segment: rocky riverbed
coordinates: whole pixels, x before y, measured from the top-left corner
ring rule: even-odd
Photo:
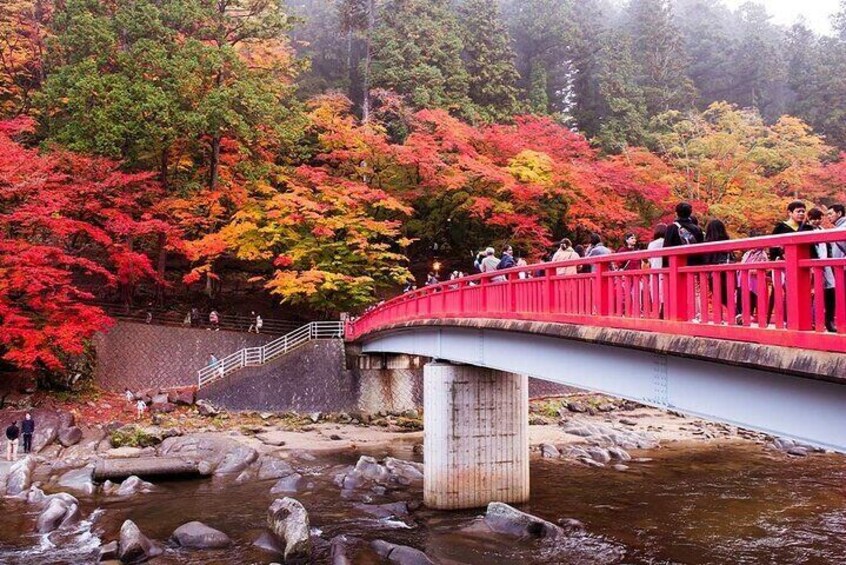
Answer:
[[[397,415],[228,413],[209,405],[185,403],[140,422],[90,423],[78,421],[72,412],[36,410],[38,453],[12,463],[0,462],[0,489],[12,514],[1,519],[0,562],[40,563],[46,555],[66,555],[61,562],[87,563],[98,559],[131,562],[289,562],[376,563],[476,562],[481,548],[493,544],[504,558],[564,552],[573,559],[558,562],[619,562],[632,554],[628,545],[591,532],[576,514],[540,508],[546,519],[528,517],[511,507],[495,506],[479,519],[475,513],[436,513],[423,508],[420,415],[414,411]],[[534,468],[559,477],[589,476],[593,482],[617,481],[614,476],[631,476],[623,485],[649,477],[669,454],[716,452],[761,458],[788,467],[801,460],[838,464],[840,458],[794,443],[591,394],[533,401],[530,416]],[[165,467],[175,461],[191,470],[193,479],[175,483]],[[131,473],[143,464],[165,465],[162,475],[138,477]],[[442,522],[451,524],[434,545],[430,541]],[[20,412],[0,411],[0,424],[20,416]],[[548,490],[534,482],[532,496],[548,496]]]

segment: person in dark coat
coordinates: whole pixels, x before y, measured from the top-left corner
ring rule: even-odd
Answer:
[[[7,427],[6,431],[7,445],[7,450],[6,457],[7,461],[11,461],[17,459],[17,455],[20,431],[17,425],[17,421],[13,421],[11,425]]]
[[[664,238],[663,248],[667,248],[695,244],[704,242],[704,234],[695,218],[692,216],[693,210],[692,206],[686,202],[681,202],[676,207],[676,218],[672,224],[668,224]],[[688,265],[692,265],[701,264],[701,258],[692,255],[688,260]],[[669,267],[669,259],[664,258],[664,267]]]
[[[30,413],[26,413],[25,418],[22,422],[21,426],[21,430],[23,438],[23,449],[25,454],[31,453],[32,447],[32,439],[35,429],[35,422]]]

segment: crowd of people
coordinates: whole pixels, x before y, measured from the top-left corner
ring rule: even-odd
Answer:
[[[725,223],[717,218],[709,220],[702,228],[690,203],[682,202],[675,207],[676,218],[670,223],[660,223],[654,227],[652,238],[644,248],[651,251],[667,248],[730,240]],[[771,234],[776,235],[827,229],[822,225],[826,216],[829,221],[828,229],[846,230],[846,207],[840,204],[833,205],[824,210],[817,208],[808,209],[804,201],[794,200],[786,206],[786,218],[775,225]],[[605,244],[600,233],[591,233],[583,244],[575,244],[568,238],[563,239],[552,254],[546,258],[548,262],[558,263],[642,250],[635,232],[625,233],[622,245],[614,251]],[[783,248],[778,247],[767,249],[751,249],[740,255],[727,251],[688,256],[688,265],[712,265],[777,261],[784,258]],[[728,273],[724,271],[715,274],[707,289],[700,289],[697,281],[695,294],[711,291],[719,283],[721,304],[738,325],[743,323],[743,302],[740,280],[732,287],[736,289],[733,296],[729,296]],[[488,273],[526,265],[525,259],[515,257],[513,248],[506,244],[498,257],[494,248],[489,247],[475,256],[474,267],[480,273]],[[836,283],[832,266],[823,267],[825,324],[828,331],[835,332]],[[758,298],[764,284],[771,289],[774,284],[784,284],[783,279],[774,281],[771,271],[759,281],[757,272],[750,271],[745,285],[748,289],[749,314],[758,315]],[[635,271],[666,268],[669,262],[668,258],[654,257],[643,260],[623,258],[611,262],[611,269],[619,271]],[[830,244],[821,243],[811,246],[811,257],[815,259],[846,258],[846,233],[843,241]],[[562,276],[595,271],[597,264],[576,264],[556,267],[556,275]],[[768,324],[772,317],[774,306],[774,293],[769,291],[766,318]],[[426,282],[427,286],[440,283],[436,273],[429,272]],[[467,276],[462,271],[452,271],[449,280]],[[527,270],[519,273],[520,278],[531,277],[537,271]],[[491,277],[491,282],[506,281],[505,275]],[[411,281],[403,291],[407,292],[418,288]],[[762,232],[752,232],[750,236],[761,236]],[[698,310],[693,321],[699,321]]]

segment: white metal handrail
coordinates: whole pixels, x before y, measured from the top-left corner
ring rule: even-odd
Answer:
[[[344,323],[340,321],[320,321],[307,324],[262,346],[245,348],[235,352],[203,368],[198,371],[198,389],[243,368],[263,365],[297,348],[314,339],[339,339],[344,337]]]

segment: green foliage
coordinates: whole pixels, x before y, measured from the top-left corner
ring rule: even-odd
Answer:
[[[163,181],[168,182],[174,166],[196,168],[198,162],[207,165],[209,184],[217,182],[219,141],[223,135],[249,144],[269,135],[286,137],[285,123],[291,112],[289,99],[292,68],[282,39],[290,24],[278,4],[254,0],[240,0],[219,5],[197,0],[123,0],[113,4],[87,0],[71,0],[58,6],[52,25],[53,35],[49,76],[39,99],[43,125],[49,139],[76,150],[124,159],[130,166],[159,170]]]
[[[445,109],[464,116],[472,116],[473,110],[469,96],[469,77],[461,58],[463,47],[455,15],[450,12],[448,0],[391,0],[383,10],[373,40],[372,78],[374,87],[386,88],[408,96],[411,102],[417,107]]]
[[[138,447],[142,448],[155,446],[161,443],[161,437],[151,434],[143,429],[132,425],[128,425],[120,428],[112,432],[110,436],[110,443],[113,448],[128,447]]]
[[[462,37],[464,46],[464,59],[469,78],[469,95],[486,121],[506,121],[516,114],[518,109],[517,95],[519,91],[516,86],[519,76],[514,64],[514,54],[509,43],[509,38],[501,18],[496,0],[468,0],[459,7]]]

